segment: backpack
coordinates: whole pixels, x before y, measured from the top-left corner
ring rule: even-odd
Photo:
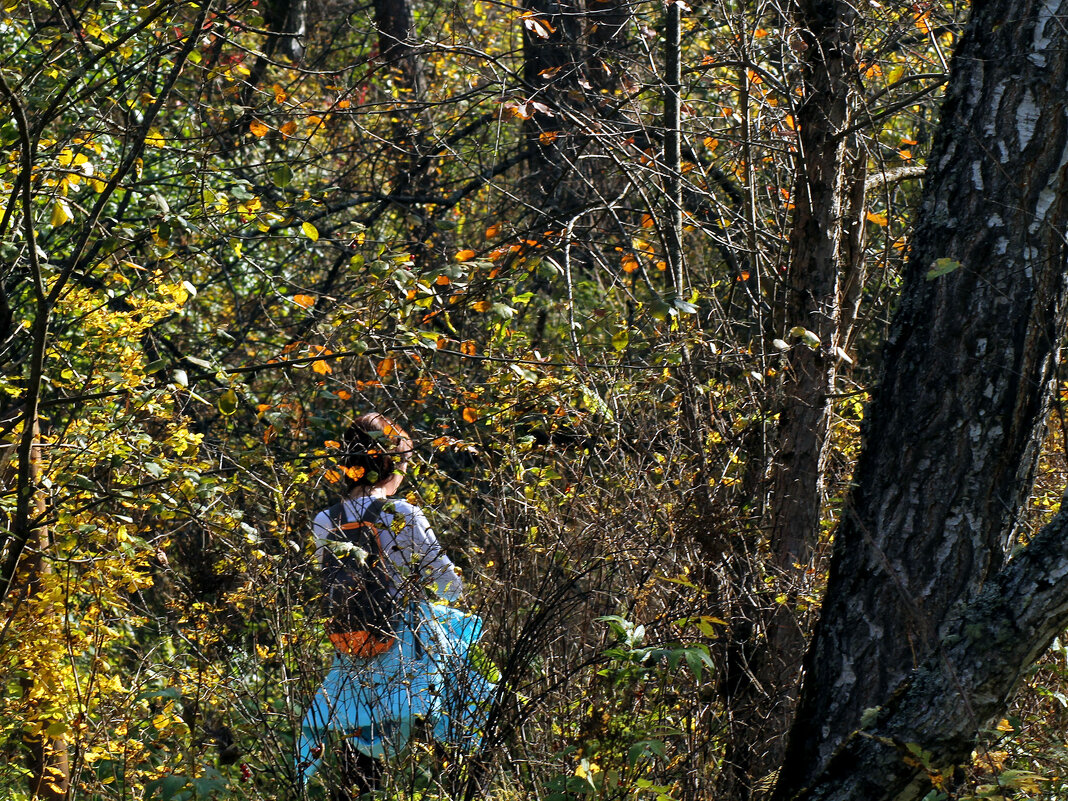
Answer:
[[[345,504],[339,503],[326,510],[332,527],[327,542],[344,542],[355,546],[353,552],[338,554],[328,544],[323,557],[323,573],[324,595],[329,619],[327,630],[334,645],[341,652],[363,657],[373,656],[388,650],[396,638],[396,623],[401,613],[396,585],[388,568],[379,533],[379,517],[385,502],[380,499],[372,499],[360,520],[345,522]]]

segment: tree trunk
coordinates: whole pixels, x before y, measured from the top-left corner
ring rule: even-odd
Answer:
[[[864,446],[855,475],[855,487],[837,532],[829,582],[812,647],[806,657],[804,687],[776,795],[789,799],[824,770],[836,748],[858,725],[865,710],[879,706],[912,670],[931,655],[950,609],[971,599],[1000,567],[1031,484],[1065,319],[1065,225],[1068,214],[1068,91],[1068,36],[1061,22],[1068,13],[1068,0],[988,0],[977,2],[958,50],[932,155],[901,299],[886,351],[882,380],[869,413]]]
[[[539,102],[547,111],[528,105],[529,118],[524,125],[534,194],[545,217],[544,224],[549,226],[566,225],[576,212],[585,206],[577,175],[577,155],[583,144],[573,127],[561,118],[560,107],[568,103],[567,93],[579,90],[579,71],[583,65],[581,42],[581,10],[570,0],[526,0],[524,23],[524,61],[523,78],[532,101]]]
[[[39,425],[35,420],[31,427],[33,440],[29,453],[30,484],[33,489],[32,518],[28,523],[30,531],[23,557],[18,563],[12,595],[31,596],[41,592],[41,576],[50,571],[49,565],[43,558],[43,553],[48,546],[48,528],[35,521],[43,520],[47,511],[44,494],[40,488],[42,475]],[[29,770],[28,787],[31,799],[42,799],[46,801],[61,801],[66,798],[69,788],[69,767],[65,737],[51,737],[44,733],[36,734],[27,733],[22,736]],[[5,487],[15,485],[15,473],[11,467],[16,446],[6,445],[0,448],[0,473]],[[34,685],[34,676],[32,672],[20,679],[23,697],[30,699]]]
[[[856,74],[854,32],[856,10],[844,0],[806,0],[795,7],[796,36],[803,46],[802,101],[797,113],[798,142],[793,200],[795,207],[791,236],[785,328],[801,327],[817,335],[820,345],[812,347],[798,340],[789,353],[772,476],[770,549],[775,582],[770,597],[785,596],[785,602],[757,601],[749,615],[756,634],[734,654],[739,663],[727,667],[736,675],[731,682],[732,732],[719,791],[725,796],[744,799],[780,764],[794,706],[805,633],[793,606],[801,579],[810,563],[819,531],[823,471],[836,366],[839,359],[841,315],[841,283],[850,263],[860,260],[849,213],[852,187],[859,183],[862,200],[864,155],[848,154],[851,138],[842,134],[851,124]],[[769,594],[762,576],[752,576],[752,599],[766,599]]]
[[[915,801],[931,792],[934,779],[950,774],[953,768],[968,761],[976,743],[978,731],[1003,714],[1013,692],[1034,661],[1068,625],[1068,497],[1062,510],[1028,547],[987,584],[975,601],[944,624],[941,640],[935,651],[903,682],[883,706],[871,710],[860,730],[852,732],[809,786],[794,796],[795,801]]]

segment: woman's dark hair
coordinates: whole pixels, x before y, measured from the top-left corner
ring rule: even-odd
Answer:
[[[405,468],[413,451],[413,443],[407,433],[380,413],[368,413],[356,417],[345,433],[342,444],[343,448],[342,464],[345,469],[347,487],[351,490],[356,487],[372,485]]]

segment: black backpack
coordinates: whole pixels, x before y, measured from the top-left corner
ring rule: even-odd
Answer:
[[[346,542],[366,553],[364,558],[357,552],[339,555],[327,544],[323,560],[324,593],[329,620],[327,626],[329,634],[365,633],[382,641],[394,639],[401,610],[397,598],[397,590],[379,537],[379,516],[384,505],[382,499],[373,499],[359,521],[345,521],[345,507],[342,502],[326,510],[332,527],[327,542]]]

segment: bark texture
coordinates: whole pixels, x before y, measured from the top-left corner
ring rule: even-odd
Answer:
[[[787,329],[801,327],[819,336],[818,348],[798,342],[791,350],[784,381],[769,509],[771,564],[776,580],[770,595],[786,595],[786,604],[757,601],[742,625],[764,636],[735,637],[743,645],[733,650],[727,683],[732,714],[730,743],[719,788],[720,795],[745,800],[770,783],[765,779],[780,765],[794,707],[805,634],[792,605],[801,576],[811,560],[819,530],[823,469],[831,412],[830,401],[841,342],[843,280],[859,271],[860,250],[853,196],[858,194],[862,208],[865,157],[857,152],[855,141],[843,133],[851,124],[857,84],[854,28],[857,16],[852,4],[841,0],[805,0],[794,7],[794,20],[801,53],[803,99],[797,113],[798,132],[786,308],[773,335],[787,337]],[[750,576],[752,598],[761,599],[770,594],[762,576]]]
[[[853,493],[837,533],[831,571],[820,620],[805,665],[804,689],[776,793],[780,799],[793,797],[825,769],[838,746],[858,727],[864,710],[882,705],[904,678],[932,654],[951,609],[973,598],[1002,565],[1032,479],[1065,317],[1066,220],[1068,216],[1068,32],[1068,0],[982,0],[976,3],[957,53],[932,155],[901,301],[886,350],[883,377],[871,409]],[[993,650],[984,661],[1002,659],[1001,650]]]
[[[975,744],[977,730],[1001,715],[1027,669],[1068,625],[1068,497],[1062,510],[1021,554],[1012,560],[982,591],[972,604],[946,622],[938,648],[906,679],[884,706],[872,709],[866,726],[850,734],[811,785],[795,796],[796,801],[913,801],[932,791],[931,778],[967,761]]]
[[[819,526],[820,488],[837,354],[841,311],[841,281],[849,248],[845,228],[851,170],[847,148],[850,138],[842,134],[851,122],[856,73],[854,27],[857,15],[851,4],[840,0],[810,0],[798,4],[796,34],[804,49],[804,99],[796,115],[798,128],[797,175],[792,197],[795,209],[790,241],[790,258],[784,329],[800,326],[819,336],[819,348],[799,343],[790,351],[773,476],[771,520],[771,544],[776,564],[787,569],[796,561],[806,562]]]

